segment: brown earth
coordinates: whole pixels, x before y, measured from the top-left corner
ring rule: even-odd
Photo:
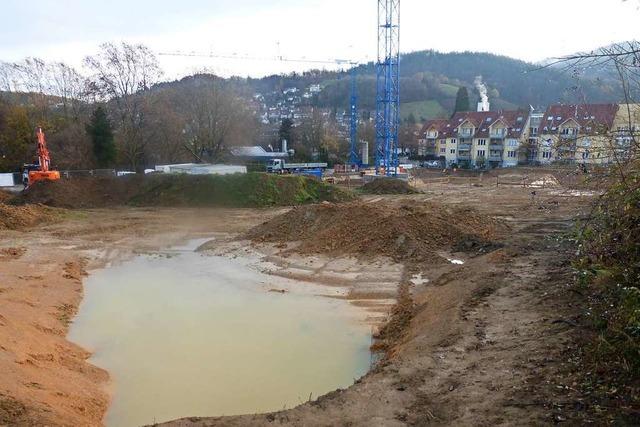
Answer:
[[[577,393],[572,374],[566,372],[566,350],[575,346],[576,309],[566,290],[571,278],[567,268],[572,249],[559,236],[568,229],[590,197],[541,188],[533,198],[529,189],[460,185],[417,180],[416,184],[423,194],[400,197],[365,197],[363,203],[352,203],[353,210],[327,205],[292,210],[226,209],[151,209],[125,208],[74,212],[57,222],[19,231],[0,230],[0,246],[5,257],[0,264],[0,425],[100,425],[109,401],[108,374],[85,362],[90,354],[65,340],[65,334],[82,297],[83,272],[140,251],[159,249],[205,233],[231,233],[236,236],[249,235],[278,247],[284,235],[302,241],[296,248],[285,245],[284,251],[372,256],[379,252],[400,258],[406,265],[393,320],[381,333],[388,357],[373,371],[346,390],[340,390],[291,410],[272,414],[206,419],[187,418],[166,425],[192,426],[299,425],[317,426],[474,425],[542,425],[565,421],[577,426],[597,419],[584,416],[584,399]],[[422,260],[393,247],[400,235]],[[464,260],[464,266],[442,262],[449,256]],[[413,275],[420,275],[429,281],[412,282]],[[315,235],[304,227],[316,227]]]
[[[74,209],[91,208],[100,208],[124,205],[138,192],[143,179],[136,176],[128,176],[121,179],[109,177],[81,178],[68,180],[64,179],[56,182],[39,182],[34,185],[16,199],[16,202],[31,204],[37,203],[57,207]]]
[[[419,205],[440,201],[450,206],[473,206],[488,218],[497,217],[510,224],[511,232],[497,238],[504,247],[485,254],[455,254],[465,261],[465,265],[444,265],[427,261],[409,266],[407,277],[419,272],[430,281],[417,285],[404,282],[400,289],[408,288],[412,297],[396,307],[397,315],[387,357],[380,366],[346,390],[340,390],[290,410],[270,414],[209,418],[187,418],[163,424],[167,426],[269,426],[273,425],[318,426],[347,425],[351,426],[460,425],[478,426],[545,425],[566,421],[572,426],[598,422],[597,414],[585,412],[586,400],[576,389],[577,374],[567,369],[567,352],[576,346],[577,306],[567,287],[573,279],[567,266],[572,255],[571,243],[560,238],[570,227],[589,199],[543,189],[532,199],[529,189],[520,188],[471,187],[418,182],[425,195],[401,199]]]
[[[378,178],[362,186],[362,191],[367,194],[388,195],[401,195],[414,194],[418,193],[418,190],[411,186],[408,182],[398,179],[382,178]]]
[[[61,221],[15,230],[0,230],[0,426],[99,426],[111,399],[108,392],[109,374],[86,362],[91,353],[66,340],[69,325],[76,313],[83,296],[82,280],[87,270],[101,267],[107,262],[130,257],[135,251],[150,251],[182,243],[186,239],[213,233],[241,233],[281,211],[212,209],[164,209],[160,211],[135,208],[83,211],[66,214]]]
[[[496,238],[508,229],[505,224],[472,208],[451,207],[433,203],[417,203],[411,201],[380,201],[373,203],[324,204],[298,207],[249,231],[242,237],[261,242],[284,243],[295,241],[301,242],[295,250],[302,253],[330,253],[335,255],[384,256],[413,263],[428,260],[442,260],[437,251],[449,248],[463,241],[487,241]]]
[[[15,206],[4,204],[0,202],[0,230],[12,230],[21,229],[34,226],[39,224],[54,221],[60,214],[53,209],[40,205],[33,205]]]
[[[14,198],[14,196],[13,194],[6,191],[0,190],[0,203],[5,203]]]

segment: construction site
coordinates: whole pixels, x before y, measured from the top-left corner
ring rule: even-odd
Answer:
[[[0,426],[441,426],[636,425],[640,419],[638,400],[638,299],[636,294],[638,193],[635,126],[619,127],[607,155],[594,156],[595,146],[606,147],[597,121],[607,124],[610,134],[625,112],[632,121],[632,102],[550,108],[548,113],[490,111],[487,88],[478,76],[479,110],[457,109],[448,117],[411,125],[419,156],[407,149],[401,98],[400,0],[377,1],[377,58],[374,62],[375,99],[370,118],[363,120],[358,74],[368,67],[352,59],[324,60],[278,56],[274,61],[349,66],[344,84],[332,86],[350,106],[340,123],[337,112],[324,114],[345,128],[337,149],[304,147],[305,133],[322,134],[309,123],[286,117],[270,144],[232,143],[226,133],[208,145],[198,142],[207,131],[189,136],[198,123],[186,120],[173,135],[156,119],[150,131],[133,132],[125,120],[112,132],[105,111],[136,100],[146,89],[106,96],[82,129],[93,139],[92,164],[67,160],[82,151],[69,149],[53,119],[14,135],[28,146],[18,167],[6,166],[16,151],[1,134],[19,115],[0,116],[0,189]],[[552,138],[542,141],[545,131],[562,143],[575,135],[562,128],[567,110],[591,145],[576,142],[572,150],[551,148]],[[150,139],[188,138],[173,150],[147,141],[138,147],[129,145],[138,135]],[[163,56],[253,61],[257,58],[164,51]],[[314,83],[301,98],[318,99],[326,88]],[[131,123],[147,114],[143,104],[131,114]],[[235,95],[223,99],[213,110],[238,102]],[[283,90],[291,101],[298,89]],[[243,117],[241,129],[254,122]]]

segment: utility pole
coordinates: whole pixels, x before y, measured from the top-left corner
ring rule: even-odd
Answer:
[[[376,103],[376,171],[377,175],[396,176],[398,171],[398,133],[400,122],[400,81],[399,76],[400,46],[400,0],[378,0],[378,57],[376,67],[377,88]]]

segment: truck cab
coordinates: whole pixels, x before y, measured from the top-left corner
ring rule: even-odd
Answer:
[[[267,164],[267,171],[270,173],[278,172],[282,172],[284,169],[284,164],[282,159],[271,159]]]

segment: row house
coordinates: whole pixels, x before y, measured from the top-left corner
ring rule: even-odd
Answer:
[[[549,107],[543,116],[538,129],[537,142],[533,147],[531,156],[536,163],[547,164],[555,162],[568,163],[605,164],[613,162],[616,158],[628,155],[632,146],[633,139],[640,130],[635,123],[640,124],[640,110],[638,105],[616,104],[583,104],[579,105],[554,105]]]
[[[530,129],[530,113],[523,111],[480,111],[476,112],[458,112],[449,120],[433,120],[426,123],[421,132],[419,143],[419,154],[426,156],[443,159],[448,166],[456,164],[461,166],[484,167],[512,167],[526,160],[526,151]]]

